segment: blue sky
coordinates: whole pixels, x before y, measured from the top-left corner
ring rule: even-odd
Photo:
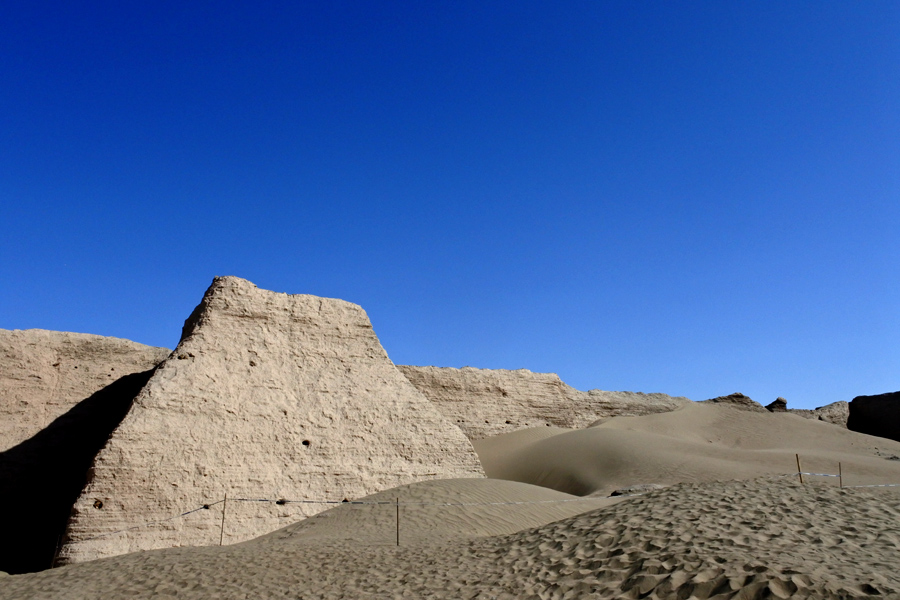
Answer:
[[[397,363],[550,370],[578,389],[658,391],[700,399],[740,391],[765,404],[782,395],[796,408],[900,389],[900,243],[900,5],[894,2],[458,2],[439,7],[420,2],[150,3],[36,1],[5,7],[0,23],[0,328],[42,328],[103,334],[173,348],[183,323],[215,275],[238,275],[270,290],[343,298],[365,307],[389,356]]]

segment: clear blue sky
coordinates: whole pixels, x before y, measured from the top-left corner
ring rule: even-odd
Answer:
[[[554,371],[577,389],[660,391],[698,400],[739,390],[765,404],[782,395],[796,408],[900,389],[900,5],[896,2],[529,2],[284,2],[35,2],[5,4],[0,26],[0,327],[57,329],[110,335],[173,348],[183,323],[215,275],[238,275],[270,290],[343,298],[365,307],[389,356],[397,363]]]

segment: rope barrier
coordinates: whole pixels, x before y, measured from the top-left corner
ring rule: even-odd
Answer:
[[[779,478],[792,477],[796,477],[799,475],[806,475],[828,477],[839,477],[839,475],[831,474],[818,473],[802,472],[796,472],[792,473],[789,473],[775,476]],[[847,485],[843,487],[848,487]]]
[[[873,485],[868,485],[842,486],[845,488],[861,488],[884,487],[900,487],[900,484],[871,484]]]
[[[462,507],[483,506],[553,504],[602,500],[640,496],[648,492],[605,497],[582,497],[570,499],[522,501],[490,502],[411,502],[346,500],[337,501],[333,500],[300,500],[257,498],[227,498],[232,502],[248,502],[273,503],[278,505],[297,504],[340,505],[364,505],[375,506],[379,505],[394,506],[458,506]],[[168,518],[149,522],[118,530],[104,533],[77,541],[86,542],[134,530],[153,526],[172,521],[223,503],[224,499],[209,503]],[[800,472],[778,475],[779,478],[803,475],[826,477],[841,477],[837,474]],[[841,486],[845,488],[900,487],[900,484],[872,484],[866,485]]]
[[[408,502],[400,502],[399,506],[481,506],[540,504],[578,502],[607,499],[607,497],[584,497],[571,499],[534,501],[450,503]],[[232,502],[252,502],[273,503],[281,505],[292,504],[358,505],[386,505],[393,506],[397,505],[397,501],[361,501],[301,500],[245,498],[228,498]],[[149,522],[79,540],[78,542],[85,542],[125,532],[166,523],[202,510],[206,510],[216,505],[223,503],[225,499],[209,503],[168,518]],[[619,496],[624,497],[636,496],[641,494]]]
[[[581,498],[554,500],[534,501],[481,502],[459,503],[448,502],[444,503],[432,502],[400,502],[400,506],[482,506],[505,505],[542,504],[556,503],[579,502],[597,500],[605,500],[609,497],[579,497]],[[280,505],[291,504],[330,504],[373,505],[396,505],[396,501],[324,501],[315,500],[259,499],[229,498],[229,501],[262,502],[275,503]]]
[[[900,484],[870,484],[868,485],[843,485],[842,488],[863,488],[886,487],[900,487]],[[841,477],[841,475],[835,474],[815,473],[803,472],[799,474],[805,475],[827,477]],[[782,475],[779,477],[792,477],[798,475],[797,473]]]
[[[77,540],[80,542],[85,542],[133,530],[156,525],[171,521],[191,514],[202,510],[206,510],[218,504],[220,504],[225,500],[219,500],[219,501],[203,505],[199,507],[165,519],[149,522],[119,530],[96,535],[82,540]]]

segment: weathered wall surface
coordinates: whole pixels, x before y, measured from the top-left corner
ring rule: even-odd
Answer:
[[[900,441],[900,392],[894,392],[877,395],[855,397],[849,404],[849,417],[847,423],[848,429],[858,432]]]
[[[444,414],[459,426],[471,440],[476,440],[528,427],[551,426],[570,428],[586,427],[600,419],[616,416],[631,416],[670,411],[691,400],[657,393],[613,392],[597,390],[582,392],[567,385],[554,373],[534,373],[528,370],[494,370],[465,367],[460,369],[434,367],[398,366],[401,372]]]
[[[94,457],[127,412],[134,398],[149,378],[151,370],[168,355],[169,350],[141,345],[126,340],[92,335],[36,330],[14,331],[0,330],[0,499],[0,526],[3,542],[0,546],[0,571],[19,573],[41,570],[50,567],[60,538],[64,531],[72,505],[84,485],[86,473]]]
[[[422,479],[484,476],[478,458],[467,438],[415,389],[391,363],[362,308],[341,300],[267,292],[238,277],[217,277],[186,324],[181,342],[138,395],[132,408],[94,462],[87,485],[73,509],[59,563],[75,562],[151,548],[219,543],[223,504],[151,525],[229,495],[223,534],[225,544],[251,539],[328,507],[324,505],[243,502],[238,499],[343,500]]]
[[[0,453],[32,437],[75,405],[123,376],[151,369],[164,360],[170,351],[166,349],[147,346],[123,339],[86,334],[38,330],[0,330]]]

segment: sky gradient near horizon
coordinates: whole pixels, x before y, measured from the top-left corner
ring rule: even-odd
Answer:
[[[7,6],[0,20],[0,329],[39,328],[94,333],[174,348],[183,323],[215,275],[239,275],[266,289],[341,298],[364,306],[389,356],[397,363],[554,371],[575,388],[663,392],[699,400],[740,390],[764,405],[783,395],[791,407],[806,408],[900,388],[900,4],[893,2],[458,2],[444,7],[417,2],[184,3],[37,2]]]

